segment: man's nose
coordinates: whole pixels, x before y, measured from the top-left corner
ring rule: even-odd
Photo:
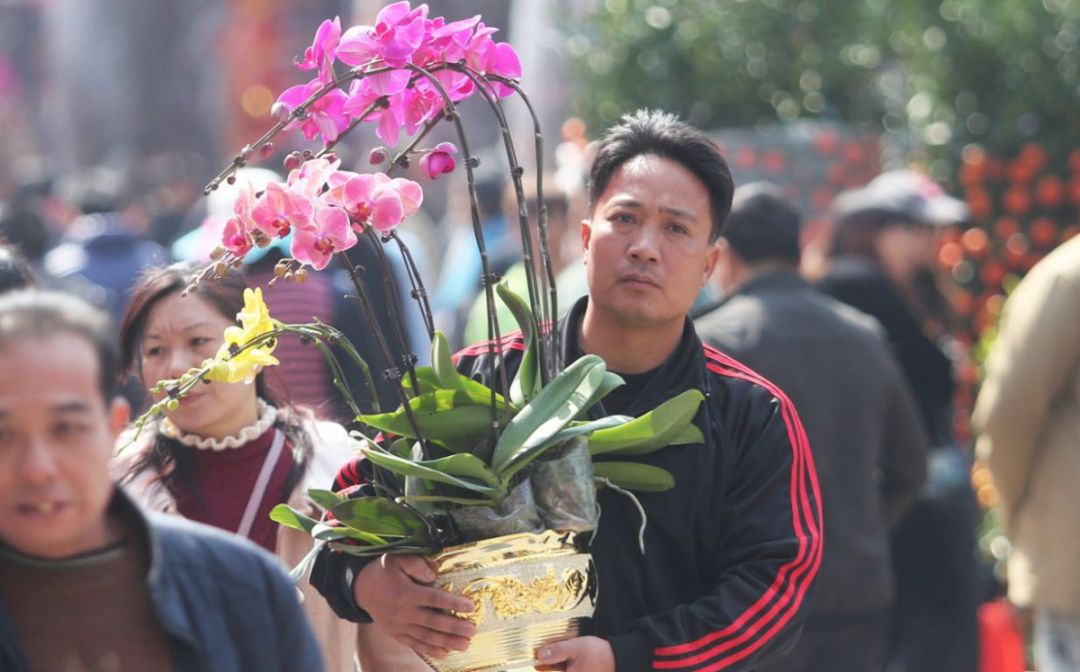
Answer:
[[[659,232],[652,227],[645,226],[639,228],[632,241],[627,251],[628,255],[636,261],[643,262],[657,262],[660,256],[659,247]]]
[[[56,458],[52,449],[42,437],[30,437],[22,460],[20,462],[20,472],[23,480],[34,485],[41,485],[49,483],[56,478],[58,471]]]

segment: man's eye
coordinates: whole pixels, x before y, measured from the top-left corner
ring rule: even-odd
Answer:
[[[611,221],[618,223],[631,223],[635,220],[632,215],[625,213],[618,213],[611,217]]]
[[[669,225],[669,230],[680,235],[689,233],[689,228],[682,224],[676,224],[678,223]]]

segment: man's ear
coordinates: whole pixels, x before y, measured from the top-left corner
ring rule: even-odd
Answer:
[[[583,219],[580,228],[580,236],[582,244],[582,249],[584,253],[588,252],[591,239],[591,222],[587,219]],[[587,254],[585,254],[586,258]]]
[[[706,286],[709,280],[716,268],[718,262],[722,255],[728,252],[728,247],[726,241],[722,238],[718,238],[714,243],[709,246],[706,252],[705,259],[704,270],[701,283],[702,287]]]
[[[109,429],[114,435],[118,435],[127,425],[130,419],[131,413],[131,407],[127,400],[121,396],[117,396],[111,403],[108,410],[109,417],[108,420]]]

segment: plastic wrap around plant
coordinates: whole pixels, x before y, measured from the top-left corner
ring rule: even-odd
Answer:
[[[496,506],[467,506],[453,509],[450,514],[466,542],[479,540],[511,534],[537,532],[543,528],[530,481],[524,481],[516,487]]]
[[[592,458],[588,450],[587,440],[582,437],[576,437],[560,448],[556,457],[536,461],[530,474],[530,480],[539,513],[546,528],[563,531],[586,532],[594,530],[599,522],[599,508],[597,503]]]

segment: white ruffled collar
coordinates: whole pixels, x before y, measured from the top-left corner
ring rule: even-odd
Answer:
[[[256,422],[242,429],[236,434],[219,439],[212,437],[203,437],[183,432],[167,418],[162,420],[159,431],[165,436],[175,440],[186,446],[202,450],[210,450],[219,451],[240,447],[261,436],[273,425],[277,418],[277,408],[258,398],[257,400],[260,417]]]

